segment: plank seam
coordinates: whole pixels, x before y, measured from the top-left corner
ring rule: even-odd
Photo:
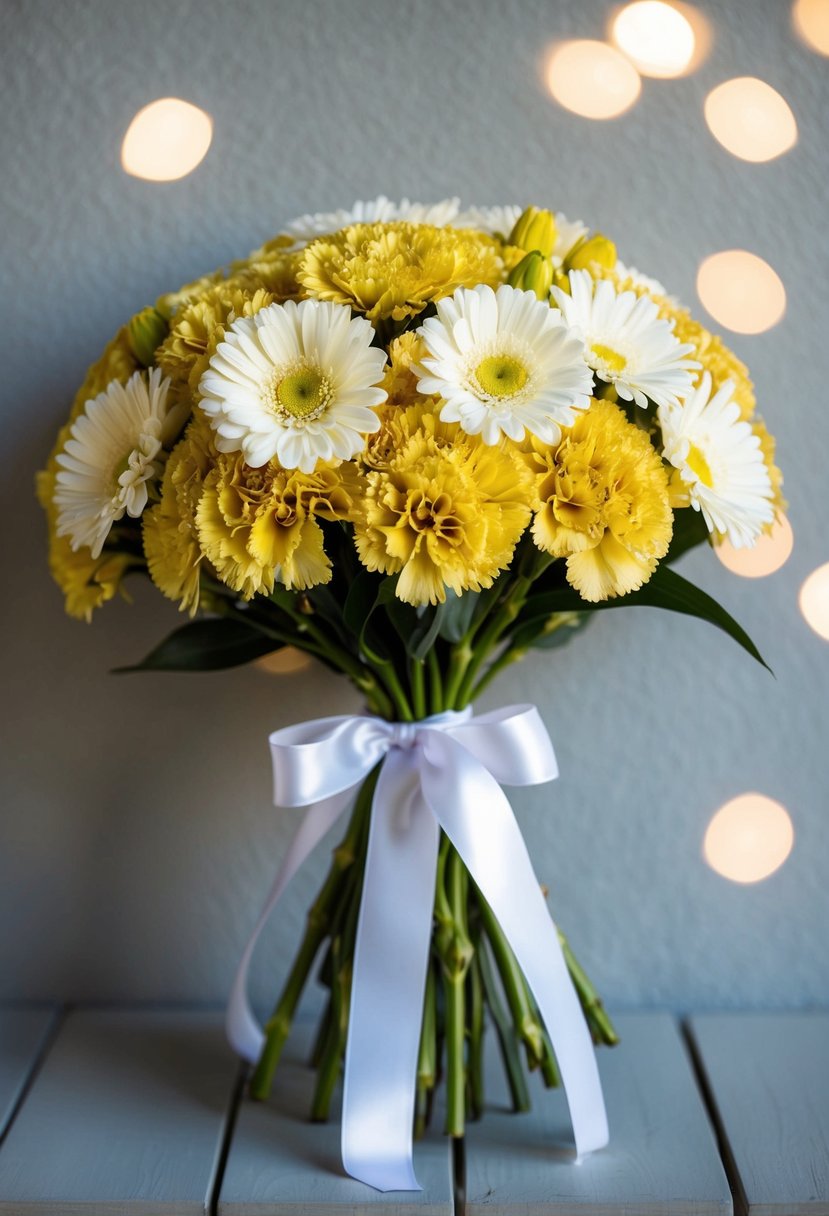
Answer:
[[[241,1061],[236,1079],[232,1088],[225,1117],[223,1130],[209,1191],[209,1202],[206,1209],[209,1216],[218,1216],[218,1208],[222,1186],[228,1162],[237,1121],[250,1071],[249,1065]]]
[[[734,1207],[734,1216],[749,1216],[749,1205],[736,1162],[712,1088],[703,1057],[696,1040],[690,1019],[682,1018],[680,1024],[683,1039],[688,1053],[699,1092],[715,1134],[718,1149],[732,1196]]]
[[[0,1148],[3,1145],[39,1074],[44,1063],[52,1048],[68,1012],[68,1006],[59,1006],[53,1010],[51,1019],[44,1034],[14,1103],[9,1113],[5,1127],[0,1132]]]
[[[452,1156],[451,1161],[453,1181],[453,1204],[454,1216],[466,1216],[466,1161],[465,1156],[466,1142],[464,1137],[457,1137],[452,1139]]]

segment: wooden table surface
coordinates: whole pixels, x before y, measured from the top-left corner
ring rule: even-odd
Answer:
[[[829,1013],[695,1015],[685,1027],[667,1013],[624,1014],[617,1019],[623,1044],[598,1053],[612,1131],[609,1148],[576,1162],[563,1094],[533,1086],[533,1112],[510,1114],[493,1044],[488,1057],[488,1108],[484,1120],[471,1126],[462,1151],[454,1154],[438,1128],[416,1147],[416,1168],[423,1191],[382,1195],[344,1176],[339,1159],[337,1123],[314,1125],[305,1120],[314,1077],[306,1066],[309,1033],[301,1027],[290,1043],[272,1100],[260,1105],[244,1098],[241,1069],[224,1041],[221,1013],[180,1009],[0,1008],[0,1213],[4,1216],[246,1216],[314,1216],[325,1213],[383,1216],[408,1210],[423,1216],[711,1216],[829,1216]]]

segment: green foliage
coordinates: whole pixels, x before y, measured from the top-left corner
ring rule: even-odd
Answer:
[[[216,617],[192,621],[175,630],[139,663],[114,669],[116,674],[143,671],[208,671],[224,669],[242,665],[281,648],[282,644],[265,635],[258,630],[239,620]]]

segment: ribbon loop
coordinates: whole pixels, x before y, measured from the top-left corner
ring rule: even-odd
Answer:
[[[567,1096],[579,1155],[607,1144],[607,1120],[593,1047],[552,921],[518,826],[501,784],[532,785],[554,780],[558,771],[550,738],[534,705],[518,705],[473,717],[471,710],[444,713],[413,723],[392,723],[370,716],[330,717],[276,731],[270,737],[277,805],[309,807],[284,860],[239,967],[228,1006],[227,1027],[231,1043],[248,1061],[257,1059],[265,1038],[247,1002],[247,973],[257,938],[288,881],[352,800],[357,788],[380,760],[384,759],[374,794],[355,947],[345,1064],[342,1127],[342,1159],[349,1174],[380,1190],[419,1190],[411,1161],[416,1072],[440,830],[446,832],[498,920],[527,979],[552,1042]]]

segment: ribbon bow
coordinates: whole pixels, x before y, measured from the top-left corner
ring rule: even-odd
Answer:
[[[287,852],[237,971],[227,1012],[227,1033],[234,1050],[252,1063],[259,1058],[265,1037],[247,999],[247,974],[256,941],[282,891],[301,864],[351,802],[361,782],[384,757],[374,795],[355,950],[346,1052],[342,1121],[342,1159],[347,1173],[381,1191],[419,1189],[411,1158],[417,1058],[430,937],[440,828],[446,833],[498,919],[532,991],[553,1045],[565,1089],[579,1156],[607,1144],[608,1130],[600,1081],[591,1039],[542,893],[519,828],[501,785],[536,785],[552,780],[559,774],[551,741],[535,706],[518,705],[473,717],[471,710],[444,713],[407,725],[369,716],[326,717],[276,731],[270,736],[276,805],[309,807]]]

